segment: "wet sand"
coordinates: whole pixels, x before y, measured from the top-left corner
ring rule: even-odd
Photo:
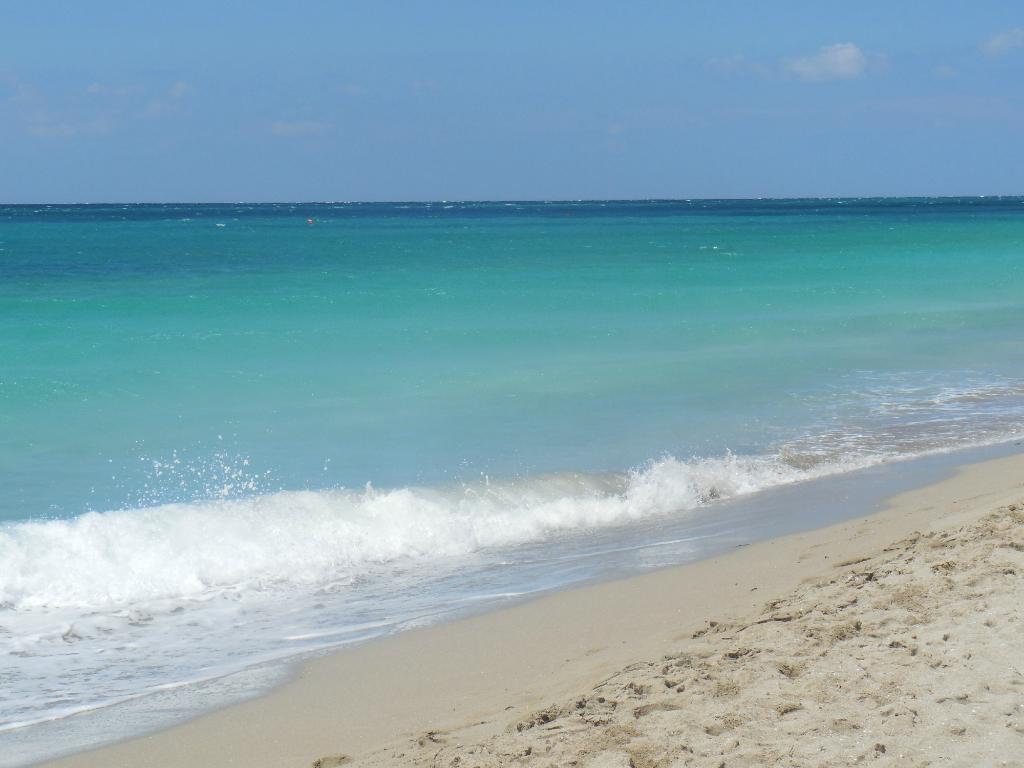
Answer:
[[[249,768],[348,765],[538,766],[803,765],[887,764],[898,765],[1024,765],[1024,726],[1024,455],[964,467],[948,480],[898,496],[876,515],[748,546],[715,558],[622,580],[558,593],[496,612],[407,633],[310,661],[286,684],[265,696],[197,718],[181,726],[48,763],[54,766],[245,766]]]

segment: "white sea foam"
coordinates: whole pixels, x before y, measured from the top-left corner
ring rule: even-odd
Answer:
[[[450,488],[413,488],[282,492],[238,500],[223,500],[86,514],[73,519],[9,524],[0,529],[0,603],[16,611],[64,607],[105,608],[172,599],[202,599],[227,591],[262,591],[297,585],[333,585],[357,577],[367,566],[403,559],[441,558],[489,548],[541,540],[558,531],[614,525],[656,515],[685,512],[711,501],[866,465],[884,457],[813,463],[777,457],[729,456],[685,462],[668,456],[634,472],[602,475],[558,474],[504,482],[482,482]]]
[[[691,511],[719,500],[944,449],[936,446],[912,453],[823,451],[814,440],[809,446],[798,442],[770,456],[726,456],[685,461],[668,456],[630,473],[549,475],[502,482],[480,482],[454,487],[288,492],[88,514],[74,519],[13,523],[0,527],[0,694],[0,740],[42,723],[59,723],[60,739],[87,746],[123,734],[127,717],[134,732],[168,722],[167,703],[150,697],[175,689],[181,717],[212,700],[234,701],[265,684],[243,676],[294,656],[438,621],[478,604],[551,589],[597,574],[609,553],[678,543],[685,557],[701,550],[700,535],[687,535]],[[27,755],[52,737],[25,736]],[[98,714],[78,727],[68,715],[90,711]],[[648,522],[621,531],[608,528],[644,519]],[[209,687],[192,700],[193,681]],[[672,532],[650,540],[650,531]]]

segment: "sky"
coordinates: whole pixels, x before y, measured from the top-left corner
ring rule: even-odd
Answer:
[[[0,203],[81,202],[548,199],[1024,194],[1024,2],[722,0],[662,2],[417,2],[310,0],[303,2],[64,2],[0,3]]]

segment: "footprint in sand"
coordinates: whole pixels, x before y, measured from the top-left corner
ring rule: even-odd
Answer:
[[[317,759],[312,763],[311,768],[334,768],[349,763],[350,759],[347,755],[341,754],[335,754],[321,757]]]

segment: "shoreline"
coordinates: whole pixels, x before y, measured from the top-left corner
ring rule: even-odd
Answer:
[[[195,765],[308,766],[326,756],[348,755],[359,763],[382,764],[414,758],[412,752],[451,741],[451,734],[468,743],[493,739],[533,711],[570,697],[639,660],[658,659],[710,621],[724,622],[753,613],[767,600],[783,596],[807,580],[828,572],[834,563],[869,556],[917,529],[927,530],[984,515],[989,509],[1023,497],[1024,453],[958,468],[952,478],[896,496],[884,510],[835,525],[747,545],[725,554],[624,579],[563,590],[502,609],[391,636],[304,662],[291,679],[262,696],[205,714],[178,726],[37,765],[75,767],[132,765],[175,766]]]

